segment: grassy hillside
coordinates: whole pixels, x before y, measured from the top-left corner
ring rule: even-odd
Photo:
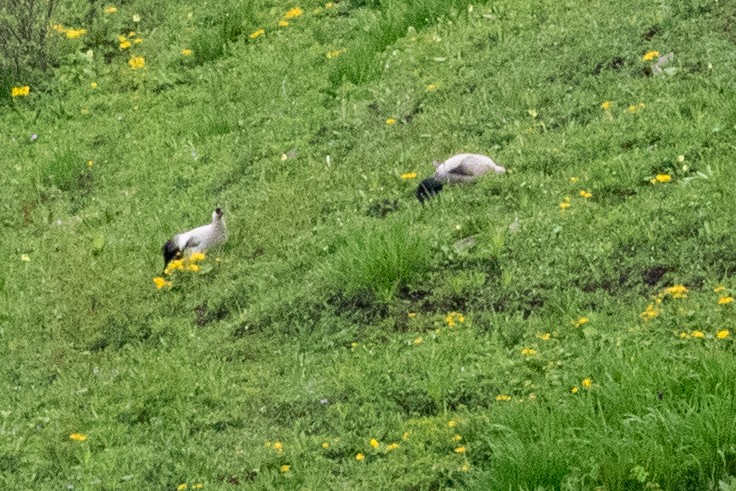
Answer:
[[[17,81],[0,77],[0,164],[4,179],[0,237],[6,265],[0,272],[0,483],[7,489],[601,489],[736,489],[735,243],[732,206],[736,199],[736,3],[721,0],[587,1],[350,0],[288,4],[270,0],[229,0],[201,4],[131,0],[119,5],[81,2],[58,6],[49,33],[49,55],[56,67],[43,77]],[[224,207],[230,241],[199,263],[200,271],[176,271],[159,290],[152,280],[162,272],[161,245],[173,234],[207,222],[215,206]],[[414,198],[416,184],[433,171],[432,163],[460,152],[483,152],[508,169],[506,175],[447,189],[423,208]],[[27,86],[29,94],[12,96],[12,87]]]

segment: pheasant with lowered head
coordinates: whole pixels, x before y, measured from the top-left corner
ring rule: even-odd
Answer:
[[[166,242],[162,248],[164,263],[164,271],[170,261],[186,253],[202,252],[208,249],[219,245],[223,243],[227,240],[227,230],[222,209],[218,207],[213,211],[211,223],[197,227],[191,230],[178,234]]]

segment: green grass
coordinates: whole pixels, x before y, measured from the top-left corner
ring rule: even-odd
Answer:
[[[6,489],[175,489],[201,483],[204,489],[736,489],[735,304],[718,304],[736,291],[731,210],[735,197],[735,7],[729,2],[693,0],[589,2],[501,1],[489,3],[351,1],[299,4],[304,14],[276,25],[293,4],[236,1],[196,6],[177,1],[161,5],[133,0],[106,15],[99,4],[64,5],[53,21],[89,30],[79,39],[52,38],[50,45],[59,65],[24,98],[0,96],[0,163],[6,183],[0,211],[0,241],[6,254],[0,283],[0,482]],[[172,288],[156,289],[151,279],[161,271],[160,247],[171,235],[208,221],[213,207],[224,207],[231,235],[227,245],[209,255],[199,273],[176,274]],[[485,152],[509,171],[465,187],[450,186],[424,207],[413,196],[418,180],[432,173],[431,163],[459,152]],[[651,76],[642,55],[651,50],[676,54],[664,75]],[[665,293],[672,285],[686,285],[685,299]],[[146,68],[133,71],[129,57],[145,56]],[[144,41],[121,50],[119,35]],[[671,182],[651,184],[656,175],[667,173]],[[657,316],[641,316],[651,304]]]

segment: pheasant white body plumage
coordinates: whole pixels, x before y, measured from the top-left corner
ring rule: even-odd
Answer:
[[[448,158],[444,163],[439,163],[435,162],[436,169],[434,177],[439,181],[448,183],[457,182],[470,182],[485,174],[490,173],[502,174],[505,173],[505,168],[498,165],[489,157],[479,154],[459,154]]]

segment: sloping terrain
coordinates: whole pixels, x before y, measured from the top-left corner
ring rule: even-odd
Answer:
[[[736,432],[733,203],[736,199],[736,3],[711,0],[573,1],[357,0],[287,4],[266,0],[191,4],[131,1],[118,5],[80,3],[58,7],[49,33],[55,68],[39,81],[13,80],[11,86],[31,85],[28,94],[0,98],[0,164],[6,177],[0,215],[6,266],[0,273],[0,482],[8,489],[505,489],[736,489]],[[162,272],[161,245],[173,234],[207,222],[216,205],[224,208],[231,239],[190,271],[176,271],[159,290],[152,280]],[[450,186],[423,207],[413,197],[419,180],[433,173],[432,162],[462,152],[487,153],[508,172],[468,186]]]

